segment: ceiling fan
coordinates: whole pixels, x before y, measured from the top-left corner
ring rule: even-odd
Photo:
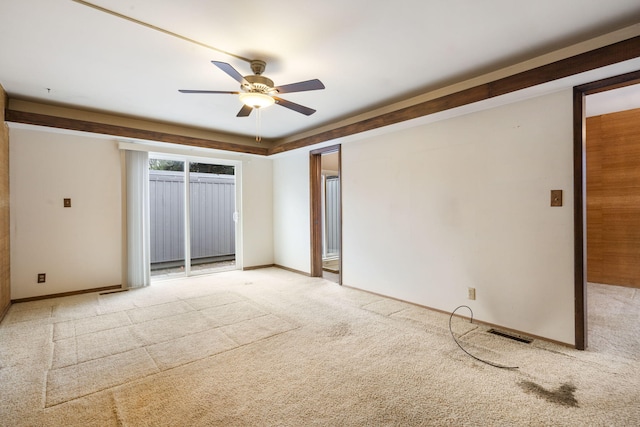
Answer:
[[[281,86],[275,86],[272,80],[262,75],[266,66],[266,62],[259,60],[252,60],[250,63],[254,75],[242,76],[234,67],[227,63],[218,61],[210,61],[216,66],[235,80],[240,83],[240,91],[183,90],[178,91],[182,93],[217,94],[229,94],[238,95],[244,105],[238,113],[236,117],[245,117],[249,116],[253,109],[266,108],[274,103],[308,116],[316,112],[316,110],[288,101],[277,96],[283,93],[289,93],[324,89],[325,87],[321,81],[316,79],[289,84]]]

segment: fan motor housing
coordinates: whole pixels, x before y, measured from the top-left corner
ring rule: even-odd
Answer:
[[[241,89],[248,92],[254,92],[267,93],[273,90],[274,84],[272,80],[266,77],[259,75],[251,75],[243,77],[250,85],[241,85]]]

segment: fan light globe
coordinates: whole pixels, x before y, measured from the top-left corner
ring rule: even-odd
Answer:
[[[270,96],[262,93],[254,92],[249,92],[245,93],[241,93],[239,96],[240,100],[246,105],[253,108],[265,108],[274,104],[275,100]]]

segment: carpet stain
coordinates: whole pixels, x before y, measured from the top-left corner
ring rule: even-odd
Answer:
[[[341,337],[346,336],[351,334],[351,328],[348,322],[342,322],[331,326],[328,330],[328,336],[331,337]]]
[[[573,394],[577,389],[574,385],[566,383],[560,386],[560,387],[553,391],[548,390],[538,384],[528,381],[522,381],[518,384],[527,392],[532,393],[552,403],[569,407],[578,407],[578,402]]]

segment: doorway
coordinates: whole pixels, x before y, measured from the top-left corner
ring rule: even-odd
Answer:
[[[236,209],[236,175],[234,166],[205,161],[150,154],[149,163],[150,260],[151,277],[155,280],[209,273],[237,268],[236,257],[237,216]]]
[[[586,96],[640,83],[640,71],[629,73],[574,87],[574,113],[573,117],[574,133],[574,229],[575,243],[574,248],[575,262],[574,283],[575,303],[575,345],[577,349],[585,350],[588,344],[587,281],[587,260],[586,181],[587,168],[586,157],[586,127],[585,106]]]
[[[322,277],[342,285],[342,240],[341,187],[341,156],[340,145],[313,151],[310,153],[311,235],[311,277]]]

